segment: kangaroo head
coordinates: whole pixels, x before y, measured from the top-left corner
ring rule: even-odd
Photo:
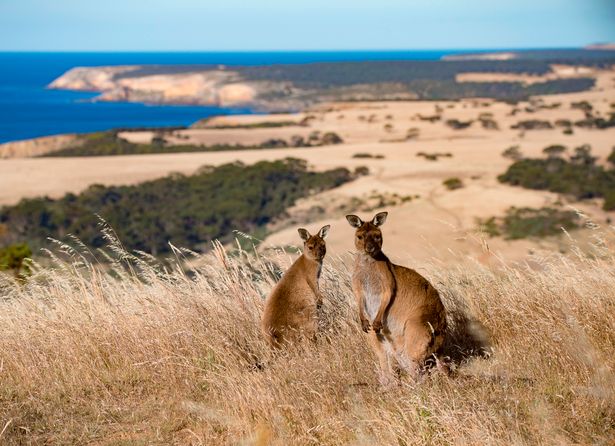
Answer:
[[[358,251],[364,253],[373,257],[381,252],[383,240],[382,239],[382,233],[379,227],[385,222],[388,214],[387,212],[382,212],[375,215],[371,221],[367,222],[362,221],[357,215],[347,215],[346,218],[350,225],[356,229],[355,236],[355,246]]]
[[[316,235],[311,235],[305,228],[299,228],[298,231],[301,238],[304,242],[304,249],[303,254],[310,259],[320,261],[325,257],[326,251],[326,246],[325,239],[327,236],[331,225],[326,225],[321,228]]]

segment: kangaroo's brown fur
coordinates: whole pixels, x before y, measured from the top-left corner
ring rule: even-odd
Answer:
[[[304,242],[304,249],[303,253],[286,272],[272,291],[266,301],[262,321],[262,329],[269,343],[273,346],[280,346],[286,342],[293,341],[302,336],[313,338],[317,330],[317,322],[316,311],[322,302],[322,296],[319,289],[318,282],[326,249],[325,239],[331,226],[327,225],[320,229],[317,235],[310,235],[308,231],[300,227],[298,231]]]
[[[437,291],[427,280],[414,270],[393,264],[382,251],[382,234],[379,227],[386,221],[387,212],[378,213],[370,222],[364,222],[353,214],[346,217],[351,226],[356,227],[355,242],[357,253],[352,280],[353,291],[358,302],[360,320],[362,328],[368,335],[368,339],[379,359],[382,383],[386,385],[395,382],[391,359],[396,358],[399,365],[414,379],[418,376],[426,359],[438,352],[443,343],[446,326],[445,310]]]

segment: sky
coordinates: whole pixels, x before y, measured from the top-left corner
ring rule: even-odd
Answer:
[[[483,49],[577,47],[596,42],[615,42],[615,0],[308,0],[103,0],[0,0],[0,51],[223,51],[246,50],[341,50],[414,49]]]

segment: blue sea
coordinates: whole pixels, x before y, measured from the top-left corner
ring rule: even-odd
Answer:
[[[462,51],[358,51],[336,52],[277,52],[139,53],[36,53],[0,52],[0,143],[48,135],[67,133],[80,133],[125,127],[186,126],[204,117],[223,114],[251,113],[246,109],[194,106],[149,105],[134,103],[113,103],[92,101],[98,94],[93,93],[53,90],[46,89],[47,85],[68,70],[77,66],[96,66],[137,64],[176,65],[211,64],[240,65],[294,64],[335,61],[406,60],[436,60],[445,55],[463,52]]]

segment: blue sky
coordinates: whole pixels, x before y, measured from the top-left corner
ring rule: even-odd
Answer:
[[[119,51],[282,50],[391,49],[471,49],[553,47],[575,47],[594,42],[615,41],[615,0],[525,0],[513,1],[491,0],[230,0],[103,0],[0,0],[0,50]]]

